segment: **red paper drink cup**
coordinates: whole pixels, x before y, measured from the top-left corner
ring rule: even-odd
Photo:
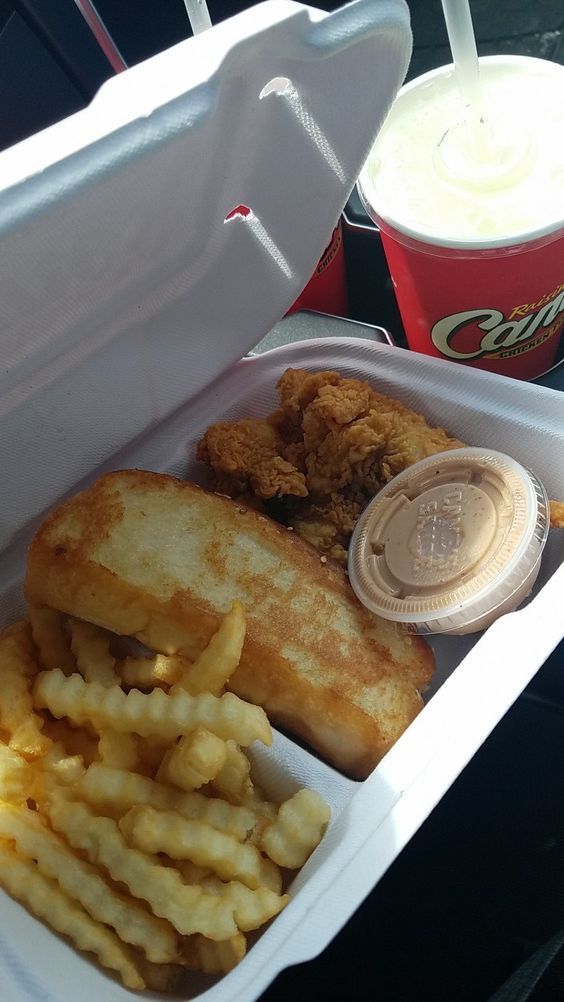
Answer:
[[[367,210],[378,226],[410,349],[522,379],[532,379],[549,369],[555,358],[564,323],[564,159],[553,139],[564,130],[564,67],[538,58],[493,56],[479,60],[486,121],[472,130],[466,123],[452,65],[418,77],[401,90],[358,180],[359,193]]]
[[[348,313],[348,293],[345,258],[341,220],[339,220],[332,233],[331,238],[324,251],[313,274],[305,287],[288,312],[293,313],[300,310],[312,310],[329,314],[346,317]]]

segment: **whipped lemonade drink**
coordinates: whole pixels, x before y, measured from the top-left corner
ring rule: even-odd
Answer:
[[[479,60],[485,119],[480,125],[467,122],[453,67],[442,67],[406,85],[400,92],[361,173],[358,186],[364,204],[380,230],[409,346],[415,350],[521,378],[534,378],[552,365],[564,323],[564,67],[541,59],[494,56]]]

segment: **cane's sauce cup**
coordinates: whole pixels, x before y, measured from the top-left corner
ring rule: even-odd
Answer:
[[[529,595],[538,574],[549,525],[547,494],[537,477],[512,458],[499,452],[469,447],[443,452],[422,460],[395,477],[372,500],[359,519],[350,543],[348,567],[350,582],[359,600],[370,610],[384,618],[409,625],[417,633],[467,634],[483,630],[501,615],[514,610]]]

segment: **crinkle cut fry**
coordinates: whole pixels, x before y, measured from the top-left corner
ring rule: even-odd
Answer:
[[[182,654],[178,653],[172,655],[156,654],[151,657],[133,657],[129,656],[116,664],[116,670],[123,685],[131,688],[150,689],[162,684],[172,685],[184,675],[191,665],[189,659]]]
[[[54,744],[62,745],[68,756],[80,755],[86,764],[97,761],[99,756],[99,734],[95,736],[84,729],[71,725],[67,719],[63,717],[59,719],[54,718],[51,714],[47,714],[44,725],[44,732]]]
[[[212,781],[212,788],[217,794],[233,803],[240,803],[249,792],[252,786],[250,778],[250,763],[247,757],[241,750],[234,741],[230,740],[225,743],[226,756],[224,764]]]
[[[77,795],[96,808],[110,808],[117,813],[125,814],[130,808],[139,804],[147,804],[158,809],[175,811],[184,818],[198,818],[207,822],[218,830],[230,833],[243,842],[255,826],[257,818],[253,810],[245,806],[232,805],[221,799],[209,797],[195,791],[188,793],[163,784],[144,776],[94,763],[78,781],[76,788]]]
[[[111,728],[119,732],[134,732],[143,736],[153,735],[173,740],[201,725],[225,740],[232,738],[244,747],[257,739],[269,746],[272,742],[272,733],[268,719],[262,708],[245,702],[230,692],[218,697],[205,692],[193,697],[183,691],[164,693],[160,688],[144,694],[134,689],[127,694],[118,686],[106,687],[98,683],[87,683],[78,674],[68,678],[60,671],[41,672],[36,678],[33,691],[37,709],[48,709],[56,717],[67,716],[76,723],[91,722],[96,728]]]
[[[76,856],[61,837],[46,827],[38,813],[26,807],[17,807],[0,803],[0,837],[14,841],[20,855],[36,860],[42,874],[58,883],[62,891],[82,906],[94,920],[114,928],[122,941],[142,949],[149,960],[159,963],[176,961],[179,955],[179,939],[177,933],[167,922],[152,915],[135,900],[126,898],[112,889],[92,866]]]
[[[112,819],[96,816],[84,805],[58,796],[52,789],[43,806],[53,827],[62,834],[73,847],[85,851],[91,862],[104,867],[115,881],[124,882],[134,896],[147,901],[155,915],[168,920],[182,935],[200,933],[216,941],[228,939],[238,932],[233,916],[234,906],[224,898],[214,899],[199,887],[186,885],[177,872],[155,862],[147,855],[129,847]]]
[[[38,761],[38,768],[34,773],[33,779],[35,785],[40,779],[44,772],[61,784],[68,786],[76,782],[85,772],[84,760],[80,754],[69,755],[62,742],[54,742],[46,755]]]
[[[62,892],[55,881],[43,876],[35,862],[21,858],[9,844],[0,842],[0,883],[8,893],[30,909],[35,916],[43,920],[56,931],[68,936],[79,949],[95,954],[104,967],[117,971],[126,987],[141,990],[145,988],[145,983],[131,959],[127,948],[119,939],[113,931],[95,921],[82,907]]]
[[[163,758],[170,746],[170,742],[161,737],[150,736],[146,737],[136,736],[136,740],[138,752],[138,762],[135,770],[145,776],[153,778],[158,770]]]
[[[165,753],[155,778],[159,781],[167,782],[188,792],[195,790],[205,785],[216,776],[225,763],[226,755],[226,742],[205,728],[198,727],[189,734],[184,736]]]
[[[64,617],[62,613],[47,606],[37,606],[31,605],[27,608],[34,642],[39,654],[40,665],[45,669],[60,668],[66,676],[76,672],[76,662],[70,647],[70,640],[66,632],[64,624]]]
[[[277,818],[263,831],[259,844],[262,850],[278,865],[291,869],[297,869],[304,864],[313,850],[320,842],[330,818],[330,808],[318,792],[302,788],[280,806]]]
[[[18,804],[25,803],[29,795],[29,791],[33,778],[33,771],[31,765],[17,752],[0,742],[0,800]]]
[[[218,629],[197,659],[174,685],[172,690],[182,689],[193,695],[206,691],[219,696],[239,663],[246,632],[246,623],[243,605],[238,601],[234,601],[230,610],[223,619]]]
[[[176,812],[160,811],[146,805],[134,807],[119,822],[120,829],[129,843],[136,848],[151,854],[164,853],[173,859],[189,859],[198,865],[210,868],[226,881],[236,879],[254,889],[260,885],[262,857],[256,847],[248,843],[240,843],[231,835],[219,832],[201,820],[180,818]]]
[[[235,907],[235,919],[240,930],[247,932],[257,929],[281,911],[289,901],[289,895],[279,893],[264,885],[254,890],[238,881],[231,881],[225,884],[214,874],[202,877],[201,883],[205,890],[212,894],[227,895]]]
[[[198,934],[185,940],[183,955],[183,961],[190,969],[202,971],[209,974],[216,973],[227,973],[231,970],[242,960],[246,953],[246,940],[243,934],[239,932],[228,940],[221,942],[215,942]]]
[[[42,733],[43,721],[34,711],[31,690],[32,679],[38,669],[29,623],[22,621],[9,627],[0,634],[0,724],[9,734],[9,746],[29,759],[38,758],[45,754],[52,742]]]
[[[98,682],[103,685],[110,686],[117,684],[119,680],[116,671],[114,658],[110,653],[110,643],[109,634],[93,624],[77,620],[71,620],[69,626],[71,637],[71,648],[76,660],[78,671],[88,682]]]
[[[139,754],[137,742],[135,735],[120,733],[110,729],[101,731],[98,743],[98,754],[102,762],[109,766],[133,770],[137,767],[139,760]]]
[[[156,964],[148,960],[141,951],[132,950],[135,964],[146,984],[147,989],[168,994],[178,993],[179,987],[179,981],[184,977],[188,965],[182,959],[182,964]]]

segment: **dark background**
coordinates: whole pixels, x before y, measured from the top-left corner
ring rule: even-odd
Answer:
[[[562,644],[500,724],[361,908],[320,958],[282,973],[263,997],[263,1002],[315,999],[391,1002],[485,1002],[522,962],[564,923],[564,651]],[[0,150],[85,106],[112,71],[72,0],[0,0]],[[472,0],[479,54],[514,53],[540,56],[564,63],[564,0]],[[137,62],[190,35],[183,0],[98,0],[97,8],[127,64]],[[375,233],[356,228],[366,221],[354,196],[346,210],[352,226],[344,228],[351,302],[350,317],[387,326],[401,342],[401,330]],[[440,0],[410,0],[415,48],[408,78],[450,61]],[[557,961],[529,996],[537,1002],[564,1002],[564,963]],[[228,0],[208,0],[213,21],[222,20],[251,4]],[[526,996],[510,993],[505,1002],[518,1002]],[[331,10],[337,3],[315,4]],[[563,137],[555,137],[554,154]]]

